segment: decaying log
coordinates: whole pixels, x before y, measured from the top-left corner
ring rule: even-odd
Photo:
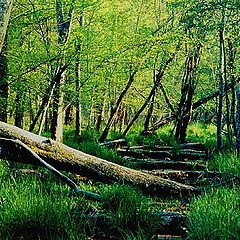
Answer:
[[[198,186],[202,184],[208,184],[206,185],[213,184],[218,184],[216,185],[223,184],[223,186],[226,182],[226,184],[230,183],[230,182],[239,184],[240,182],[240,177],[232,174],[219,172],[215,171],[189,171],[169,170],[154,170],[150,171],[144,171],[144,172],[164,178],[179,182],[186,184],[196,185]]]
[[[162,169],[163,170],[167,169],[178,170],[189,170],[194,171],[206,170],[206,166],[205,165],[194,162],[186,162],[176,161],[166,160],[146,159],[132,159],[130,163],[130,166],[138,169],[150,170],[154,170],[158,169],[158,170]]]
[[[169,159],[173,159],[177,161],[186,160],[194,160],[207,159],[207,155],[205,152],[201,151],[194,150],[188,149],[181,149],[178,151],[177,152],[174,150],[173,149],[168,151],[162,150],[155,151],[151,150],[137,149],[132,150],[124,149],[117,149],[118,153],[123,156],[127,156],[135,158],[143,158],[164,159],[168,158]]]
[[[146,150],[161,151],[172,151],[182,149],[187,149],[201,151],[207,151],[207,150],[206,146],[202,143],[198,142],[194,143],[188,143],[180,144],[176,146],[165,146],[153,145],[135,146],[127,147],[123,147],[123,149],[127,149],[131,150],[138,149]]]
[[[128,143],[126,139],[115,139],[117,140],[107,141],[99,144],[102,146],[104,146],[110,148],[117,148],[125,146],[128,146]]]
[[[194,187],[182,184],[145,173],[115,164],[99,158],[90,155],[69,147],[65,145],[37,135],[0,121],[0,137],[18,140],[25,144],[35,152],[40,157],[49,164],[57,169],[78,174],[84,177],[103,182],[111,182],[115,181],[131,185],[137,187],[147,194],[152,194],[154,195],[159,194],[163,195],[180,194],[187,194],[196,190]],[[0,145],[0,157],[3,158],[24,163],[37,164],[36,160],[22,154],[21,148],[18,152],[11,151],[8,146]]]
[[[175,212],[163,212],[149,213],[150,212],[146,213],[149,220],[151,222],[159,223],[159,226],[157,230],[156,234],[163,234],[167,235],[168,234],[181,236],[185,234],[186,233],[186,229],[185,229],[187,221],[187,217],[186,215]],[[108,215],[104,214],[97,213],[95,214],[91,214],[86,217],[90,220],[94,220],[94,221],[98,227],[105,230],[109,228],[111,224],[111,219]]]
[[[21,156],[21,157],[32,161],[39,165],[44,167],[58,177],[71,188],[72,193],[82,195],[92,200],[101,200],[102,198],[100,195],[90,192],[82,190],[78,188],[75,182],[74,182],[69,178],[65,175],[60,172],[55,168],[46,162],[40,157],[29,147],[28,146],[17,139],[17,140],[10,139],[0,138],[0,157],[6,159],[12,155]]]

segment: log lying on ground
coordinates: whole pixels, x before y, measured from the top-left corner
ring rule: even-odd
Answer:
[[[126,139],[115,139],[117,140],[107,141],[106,141],[102,143],[99,144],[102,146],[104,146],[110,148],[117,148],[125,146],[128,146],[128,143]]]
[[[212,183],[217,184],[232,181],[236,183],[240,183],[240,177],[227,173],[218,172],[214,171],[189,171],[169,170],[164,171],[160,170],[153,170],[151,171],[144,171],[144,172],[164,178],[179,182],[186,184],[193,184],[197,183],[197,184],[201,181],[207,181],[208,183]]]
[[[162,170],[166,169],[179,170],[194,170],[198,171],[202,170],[206,170],[206,166],[202,164],[194,162],[188,162],[174,161],[166,160],[146,159],[133,159],[135,160],[130,160],[130,166],[135,168],[147,170],[158,170],[162,169]]]
[[[184,160],[193,160],[206,159],[208,158],[207,154],[203,151],[200,151],[188,149],[180,149],[178,153],[174,150],[164,151],[165,150],[154,151],[139,149],[130,150],[126,149],[118,149],[118,153],[123,156],[127,156],[135,158],[142,158],[165,159],[165,158],[177,160],[179,161]]]
[[[119,182],[131,185],[137,187],[147,194],[159,195],[187,194],[196,190],[194,187],[182,184],[145,173],[115,164],[99,158],[90,155],[69,147],[65,145],[37,135],[8,124],[0,122],[0,137],[12,139],[21,141],[29,147],[39,156],[49,164],[57,169],[78,174],[91,179],[103,182]],[[0,143],[0,158],[3,158],[24,163],[33,164],[37,164],[37,162],[30,158],[26,158],[21,149],[19,151],[15,152],[18,147],[13,145],[14,149],[9,148],[9,146],[5,146]]]
[[[6,159],[9,157],[14,156],[12,155],[17,156],[30,160],[36,164],[42,166],[47,169],[59,178],[66,184],[71,188],[71,192],[75,194],[82,195],[86,197],[91,200],[98,201],[102,200],[102,198],[100,195],[90,192],[79,189],[74,181],[73,181],[68,177],[60,172],[55,168],[46,162],[40,157],[29,147],[28,146],[17,139],[17,140],[12,139],[0,138],[0,157]]]
[[[168,234],[181,236],[185,234],[186,233],[186,229],[185,229],[187,221],[187,217],[186,215],[175,212],[161,212],[157,213],[146,213],[148,218],[149,218],[149,222],[159,223],[159,226],[157,230],[156,234],[168,235]],[[110,217],[105,214],[101,214],[97,213],[86,216],[88,220],[93,220],[100,229],[105,229],[105,230],[112,226],[111,225],[111,221]]]
[[[136,149],[150,150],[157,151],[174,151],[178,149],[187,149],[201,151],[207,151],[207,150],[206,146],[202,143],[198,142],[194,143],[188,143],[180,144],[176,146],[165,146],[153,145],[135,146],[127,147],[123,147],[123,149],[135,150]]]

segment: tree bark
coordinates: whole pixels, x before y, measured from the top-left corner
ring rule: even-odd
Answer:
[[[182,81],[181,96],[180,101],[178,106],[178,110],[176,116],[177,116],[175,137],[178,142],[183,143],[185,142],[187,131],[188,126],[190,122],[192,116],[192,112],[193,98],[197,82],[196,77],[196,71],[199,63],[200,55],[200,45],[198,46],[188,50],[187,58],[186,58],[184,74],[183,73]]]
[[[223,112],[223,107],[224,89],[224,85],[226,81],[225,79],[226,75],[225,70],[225,27],[226,21],[225,10],[225,6],[224,4],[222,11],[222,20],[219,33],[220,52],[219,59],[219,98],[218,103],[217,122],[217,146],[216,146],[218,151],[221,151],[223,146],[222,134],[223,122],[222,124]]]
[[[12,5],[13,1],[11,0],[0,0],[0,53],[2,52],[2,48],[4,44],[6,34],[7,30],[8,24],[9,21],[12,8]]]
[[[62,140],[63,136],[63,115],[64,111],[63,108],[63,102],[64,98],[62,88],[65,82],[65,72],[63,72],[59,78],[56,78],[56,86],[53,93],[54,98],[53,107],[53,113],[51,127],[51,138],[60,142]],[[66,18],[65,18],[63,10],[63,5],[62,0],[56,0],[56,13],[58,32],[58,43],[61,48],[63,57],[59,63],[59,69],[61,69],[65,64],[65,50],[64,48],[68,41],[71,29],[73,15],[74,7],[75,0],[71,0],[69,11]]]
[[[6,54],[7,42],[5,39],[5,43],[2,49],[2,52],[0,52],[0,121],[8,122],[7,121],[7,114],[8,92],[8,85],[7,76],[8,66]]]
[[[163,67],[159,70],[156,77],[156,82],[155,80],[154,85],[151,90],[149,94],[147,99],[145,101],[141,107],[137,112],[136,114],[132,119],[128,125],[123,133],[123,136],[126,136],[135,122],[141,114],[144,111],[152,97],[155,93],[158,88],[161,81],[169,65],[173,60],[176,54],[172,54],[172,56],[165,62]]]
[[[155,123],[145,134],[154,132],[155,131],[161,127],[175,120],[176,116],[177,115],[167,115],[163,117],[163,119]],[[205,96],[193,103],[192,109],[194,110],[201,106],[201,105],[205,104],[209,101],[219,96],[220,95],[220,91],[218,90],[210,94]],[[234,88],[235,85],[240,82],[240,78],[237,78],[235,82],[233,84],[232,82],[230,83],[226,86],[227,92],[233,88]]]
[[[89,155],[60,143],[34,134],[8,124],[0,122],[0,137],[7,138],[15,140],[19,140],[29,147],[39,156],[49,164],[59,170],[62,170],[78,174],[85,177],[91,178],[91,179],[103,182],[110,182],[117,181],[137,187],[147,194],[157,195],[158,194],[164,195],[185,194],[195,191],[195,188],[172,181],[163,179],[159,177],[148,174],[112,163],[102,159]],[[21,150],[17,155],[14,151],[10,151],[7,157],[9,159],[15,161],[32,164],[37,164],[37,162],[20,154]],[[1,153],[3,153],[4,146],[1,146]]]
[[[131,71],[130,74],[129,80],[125,88],[121,93],[116,103],[116,105],[112,111],[111,112],[110,117],[104,130],[100,138],[99,139],[100,142],[104,142],[102,141],[106,140],[108,133],[110,130],[110,129],[114,122],[116,115],[121,104],[129,89],[134,81],[135,76],[137,72],[135,71],[132,73]]]
[[[236,89],[237,101],[237,107],[236,122],[236,147],[238,155],[239,157],[240,155],[240,86],[238,85]]]

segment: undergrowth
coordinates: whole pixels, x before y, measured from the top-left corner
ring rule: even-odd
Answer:
[[[210,192],[208,192],[199,197],[195,198],[192,202],[190,206],[188,230],[188,235],[187,239],[202,240],[233,240],[240,239],[240,219],[239,202],[240,204],[239,188],[235,188],[231,189],[221,188],[223,189],[215,189]]]

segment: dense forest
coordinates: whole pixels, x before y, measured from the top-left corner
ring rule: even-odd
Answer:
[[[0,239],[168,239],[240,239],[239,185],[240,179],[240,79],[239,70],[240,0],[138,0],[83,0],[79,1],[71,0],[0,0],[0,160],[0,177],[1,181],[0,198]]]

